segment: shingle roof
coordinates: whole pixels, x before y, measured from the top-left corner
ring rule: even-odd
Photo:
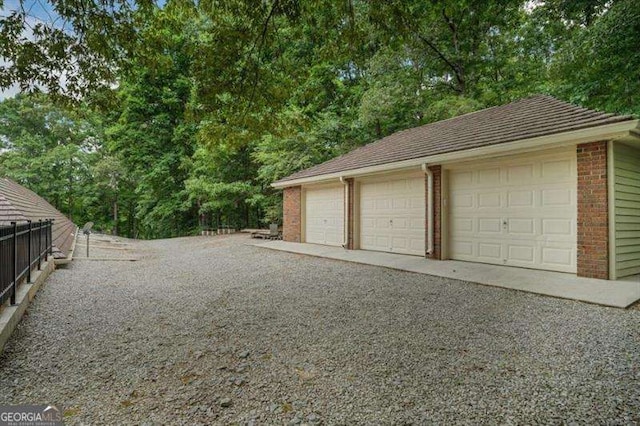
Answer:
[[[54,219],[54,224],[52,232],[53,236],[54,254],[54,258],[63,258],[67,256],[71,248],[75,232],[78,227],[64,215],[45,200],[32,191],[7,178],[0,178],[0,226],[9,224],[13,221],[19,222],[28,220],[37,221],[41,219]]]
[[[22,213],[22,212],[15,208],[11,202],[0,192],[0,225],[7,224],[14,221],[24,221],[28,220]]]
[[[307,169],[295,173],[278,181],[280,183],[296,179],[317,176],[384,164],[509,142],[631,120],[632,116],[620,116],[587,109],[567,103],[546,95],[538,95],[508,104],[486,109],[445,120],[401,131],[356,149],[348,153]]]

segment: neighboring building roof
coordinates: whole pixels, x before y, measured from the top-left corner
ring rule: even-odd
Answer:
[[[633,120],[632,116],[620,116],[587,109],[567,103],[546,95],[538,95],[505,105],[489,108],[449,119],[405,130],[400,131],[323,163],[295,173],[276,182],[278,184],[293,180],[312,177],[412,159],[488,146],[610,124]]]
[[[22,221],[31,220],[35,222],[41,219],[54,219],[54,223],[52,232],[53,236],[54,254],[54,258],[62,258],[67,257],[72,245],[77,226],[64,215],[45,200],[32,191],[7,178],[0,178],[0,226],[4,225],[8,225],[13,221],[21,222]]]
[[[14,221],[24,221],[28,220],[22,213],[20,210],[16,209],[10,201],[0,192],[0,225],[8,224]]]

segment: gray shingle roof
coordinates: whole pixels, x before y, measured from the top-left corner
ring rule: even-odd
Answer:
[[[8,225],[13,221],[22,222],[28,220],[37,221],[41,219],[54,219],[53,233],[54,257],[59,258],[63,258],[67,256],[71,248],[77,226],[64,215],[45,200],[32,191],[7,178],[0,178],[0,226],[4,225]]]
[[[632,120],[632,116],[620,116],[587,109],[567,103],[546,95],[537,95],[508,104],[486,109],[445,120],[401,131],[356,149],[348,153],[281,179],[276,183],[283,183],[291,180],[317,176],[401,161],[515,141]]]

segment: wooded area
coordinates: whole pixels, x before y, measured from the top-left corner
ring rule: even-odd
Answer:
[[[0,88],[18,83],[25,93],[0,102],[0,172],[40,194],[79,224],[92,220],[97,228],[125,236],[156,238],[192,234],[207,226],[259,227],[281,219],[281,193],[269,187],[274,180],[400,130],[507,102],[540,92],[591,108],[640,116],[640,14],[636,0],[462,1],[384,0],[256,0],[139,2],[71,0],[48,5],[53,20],[34,19],[25,1],[12,11],[4,7],[0,20],[0,55],[7,61],[0,69]]]

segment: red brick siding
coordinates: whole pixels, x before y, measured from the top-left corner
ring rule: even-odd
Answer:
[[[348,215],[347,220],[347,249],[354,249],[354,231],[355,227],[354,216],[355,186],[355,182],[353,178],[346,179],[348,186],[348,200],[347,211]]]
[[[301,242],[301,196],[302,192],[300,186],[285,188],[283,192],[283,240],[291,242]]]
[[[431,259],[442,259],[441,228],[441,207],[442,185],[442,173],[441,166],[430,166],[429,168],[433,174],[433,194],[428,194],[428,177],[425,177],[425,190],[426,196],[425,211],[428,211],[428,203],[429,197],[432,197],[433,202],[434,226],[433,234],[434,238],[433,253],[425,255]],[[428,235],[429,217],[425,223],[426,229],[426,234],[425,238],[426,246],[428,246]],[[424,247],[426,252],[428,247]]]
[[[577,231],[577,276],[605,279],[608,279],[608,195],[607,172],[607,142],[603,141],[577,145],[577,169],[578,174],[577,201],[578,206]]]

